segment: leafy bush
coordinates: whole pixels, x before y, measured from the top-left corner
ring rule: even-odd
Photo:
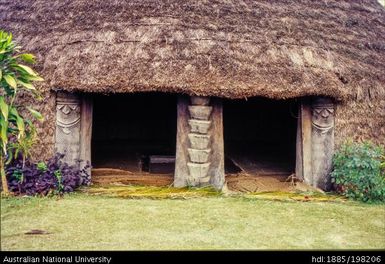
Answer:
[[[57,193],[59,194],[73,191],[78,187],[85,184],[88,184],[90,177],[87,171],[90,166],[88,163],[84,168],[80,169],[69,165],[61,160],[65,156],[58,153],[46,162],[33,163],[29,159],[25,160],[23,166],[23,158],[16,159],[7,166],[6,170],[8,181],[10,191],[18,194],[35,195],[39,194],[46,195],[53,193]]]
[[[332,174],[332,181],[337,192],[349,198],[367,202],[371,202],[380,201],[385,202],[385,172],[384,165],[385,157],[384,148],[380,146],[377,146],[369,142],[357,143],[348,142],[341,147],[339,151],[337,151],[333,158],[333,164],[334,168]]]
[[[44,81],[34,70],[25,64],[31,64],[35,63],[35,56],[27,53],[20,53],[20,47],[14,43],[12,34],[4,31],[0,29],[0,169],[2,188],[6,195],[8,192],[8,188],[6,175],[4,170],[5,164],[11,162],[16,157],[22,154],[24,161],[29,154],[35,138],[35,128],[32,121],[24,112],[29,112],[31,116],[40,121],[44,121],[42,115],[30,106],[18,102],[19,95],[27,96],[28,95],[35,99],[40,99],[39,93],[33,84],[35,81]]]

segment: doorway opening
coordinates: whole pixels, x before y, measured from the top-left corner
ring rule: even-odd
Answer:
[[[93,168],[103,170],[104,175],[108,169],[116,174],[159,174],[168,175],[172,176],[175,166],[176,128],[176,96],[171,94],[153,93],[139,93],[135,94],[94,95],[93,100],[92,159]]]
[[[272,100],[264,98],[257,97],[244,100],[225,100],[223,109],[224,127],[225,166],[226,179],[231,186],[231,181],[234,175],[242,175],[248,178],[253,177],[263,177],[261,185],[272,184],[268,181],[275,179],[273,182],[284,182],[288,176],[295,172],[296,156],[296,138],[297,128],[298,106],[296,100]],[[259,192],[262,189],[252,186],[251,191],[256,188]]]

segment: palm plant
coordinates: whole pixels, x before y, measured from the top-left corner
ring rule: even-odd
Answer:
[[[42,115],[31,107],[18,103],[17,97],[20,93],[32,95],[35,98],[39,98],[39,94],[33,84],[34,81],[44,81],[32,68],[22,63],[32,64],[36,61],[34,55],[26,53],[19,53],[20,47],[15,44],[10,33],[0,30],[0,149],[0,159],[2,187],[5,194],[9,193],[5,169],[5,165],[18,155],[22,155],[24,159],[28,155],[35,136],[35,128],[31,120],[27,117],[23,116],[25,110],[29,111],[35,119],[42,121]]]

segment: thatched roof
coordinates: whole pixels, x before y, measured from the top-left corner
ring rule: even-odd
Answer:
[[[349,95],[369,98],[385,96],[385,9],[374,0],[244,0],[123,0],[0,0],[0,27],[12,32],[25,49],[37,54],[40,61],[39,68],[49,87],[54,89],[77,90],[100,92],[162,91],[236,98],[255,96],[266,96],[272,98],[285,98],[308,95],[328,95],[339,99]]]

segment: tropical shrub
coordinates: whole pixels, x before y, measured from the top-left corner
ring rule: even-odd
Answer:
[[[22,157],[15,159],[7,166],[6,171],[8,178],[8,183],[10,191],[16,194],[23,195],[37,195],[60,194],[74,191],[75,189],[84,184],[88,184],[89,182],[90,176],[87,171],[90,167],[89,163],[83,168],[80,169],[74,166],[71,166],[62,161],[64,155],[58,153],[46,162],[33,163],[29,158],[23,161]]]
[[[335,154],[333,158],[333,164],[332,181],[337,192],[349,198],[366,202],[373,202],[380,201],[385,202],[385,156],[384,147],[375,145],[369,142],[359,143],[348,142],[342,145],[340,149]]]
[[[35,138],[35,129],[31,119],[24,115],[25,112],[29,112],[31,116],[38,120],[42,121],[43,118],[41,114],[30,106],[19,104],[17,98],[19,94],[30,95],[35,98],[39,97],[38,93],[32,82],[43,80],[35,71],[25,64],[32,64],[36,61],[34,55],[26,53],[19,53],[20,49],[13,41],[12,34],[0,30],[0,149],[0,169],[2,184],[2,188],[5,193],[8,193],[7,179],[5,172],[5,164],[11,162],[14,157],[22,156],[23,164],[28,155]]]

